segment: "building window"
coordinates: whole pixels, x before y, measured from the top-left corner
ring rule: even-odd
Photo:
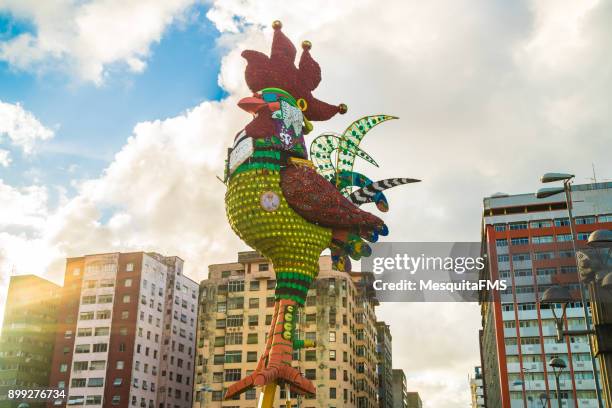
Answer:
[[[529,225],[530,225],[530,228],[535,228],[533,229],[542,228],[547,228],[552,226],[552,222],[549,220],[539,220],[535,221],[531,221]]]
[[[126,272],[132,272],[134,269],[134,264],[132,263],[127,263],[126,266]]]
[[[88,369],[88,361],[75,361],[73,364],[74,370],[77,371],[83,371]]]
[[[79,320],[93,320],[94,318],[94,312],[81,312],[79,316]]]
[[[578,225],[582,225],[593,224],[597,221],[596,220],[594,216],[589,216],[585,217],[578,217],[575,219],[575,223]]]
[[[95,328],[95,336],[108,336],[110,332],[109,327],[99,327]]]
[[[124,280],[124,287],[131,287],[132,285],[132,279],[130,278],[128,278]]]
[[[249,308],[259,309],[259,298],[250,298],[249,301]]]
[[[316,361],[316,350],[306,350],[305,353],[305,361]]]
[[[249,333],[247,339],[247,344],[258,344],[258,334],[256,333]]]
[[[91,336],[92,334],[92,329],[90,328],[79,328],[77,332],[77,336],[80,337],[84,337]]]
[[[270,289],[275,289],[276,285],[276,281],[274,280],[267,280],[267,289],[272,290]]]
[[[329,395],[330,399],[336,399],[336,388],[332,387],[330,387],[329,391]]]
[[[228,284],[228,291],[231,292],[243,292],[244,290],[244,284],[245,284],[244,280],[230,280]]]
[[[248,322],[249,326],[257,326],[258,324],[258,315],[251,315],[250,317],[249,315],[249,320]]]
[[[243,315],[233,315],[227,317],[227,327],[242,327],[243,325]]]
[[[227,369],[226,368],[224,377],[226,382],[229,381],[236,381],[240,380],[241,376],[241,369]]]
[[[106,343],[99,343],[93,345],[93,352],[106,352],[108,348],[108,344]]]
[[[113,382],[113,385],[116,386],[121,386],[123,382],[123,379],[121,378],[115,378]]]
[[[225,363],[238,363],[242,362],[242,351],[226,351],[225,356]]]
[[[514,245],[526,245],[530,242],[529,241],[528,237],[518,237],[514,238],[511,238],[511,244]]]
[[[91,370],[102,370],[105,368],[106,362],[103,360],[99,360],[95,361],[91,361],[89,368]]]
[[[119,370],[123,370],[124,368],[124,361],[117,361],[116,364],[116,369]]]
[[[260,282],[256,280],[255,281],[251,281],[249,287],[251,292],[252,291],[258,291],[260,288]]]
[[[335,368],[330,368],[329,375],[330,380],[336,380],[337,376],[337,372]]]
[[[227,302],[227,309],[230,310],[236,310],[243,309],[244,307],[244,298],[242,297],[237,297],[233,298],[229,298]]]
[[[512,257],[513,262],[529,261],[531,259],[529,253],[516,253],[518,254],[513,254]]]
[[[86,399],[85,404],[88,405],[101,405],[102,397],[101,395],[93,395],[91,396],[87,396]]]
[[[499,247],[504,247],[508,246],[508,242],[507,239],[496,239],[496,246]]]
[[[75,346],[75,353],[89,353],[90,351],[90,345],[88,344],[79,344]]]
[[[114,395],[112,398],[112,405],[119,405],[120,403],[120,396],[118,395]]]
[[[555,242],[553,236],[547,236],[549,235],[545,236],[536,236],[532,237],[532,243],[535,244],[542,244]]]
[[[70,330],[66,330],[68,331],[65,331],[64,338],[67,339],[71,339],[73,334],[74,333]]]
[[[95,304],[96,302],[96,296],[83,296],[82,299],[82,304]]]
[[[60,364],[59,372],[63,373],[67,372],[67,364]]]
[[[99,295],[98,298],[98,303],[103,304],[108,303],[112,303],[113,299],[113,295]]]
[[[516,223],[510,223],[509,225],[509,229],[512,230],[522,230],[527,229],[527,223],[525,222],[518,222]]]
[[[87,387],[102,387],[103,385],[104,379],[102,378],[89,378],[88,380]]]
[[[122,302],[125,303],[129,303],[131,302],[131,298],[130,295],[124,295],[122,299]]]
[[[71,387],[75,388],[79,388],[87,386],[86,385],[86,379],[84,378],[73,378],[71,382]]]
[[[96,318],[101,320],[110,319],[111,315],[111,311],[109,310],[101,310],[103,311],[98,311],[96,314]]]
[[[316,380],[316,369],[306,369],[305,372],[305,378],[311,380]]]
[[[251,388],[245,392],[245,399],[248,400],[255,400],[256,398],[256,390],[255,388]]]
[[[247,362],[256,362],[257,360],[257,352],[255,351],[248,351],[247,354]]]
[[[258,266],[258,271],[260,272],[269,271],[269,264],[267,263],[260,263]]]
[[[226,334],[225,339],[225,344],[228,345],[241,345],[243,342],[243,336],[241,332],[231,332]]]
[[[334,331],[330,331],[329,334],[329,342],[335,342],[336,340],[336,332]]]
[[[329,350],[329,360],[332,361],[336,361],[336,351],[334,350]]]
[[[535,252],[534,256],[535,260],[544,260],[553,259],[554,257],[554,252],[546,251],[544,252]]]

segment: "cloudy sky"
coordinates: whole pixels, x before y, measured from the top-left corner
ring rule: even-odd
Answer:
[[[234,260],[236,251],[245,247],[230,232],[223,211],[224,187],[214,176],[221,175],[225,148],[249,118],[235,106],[238,99],[249,94],[243,80],[244,62],[239,55],[245,47],[268,51],[273,19],[282,19],[285,31],[297,44],[306,38],[313,42],[312,54],[321,64],[324,78],[316,93],[323,101],[348,104],[350,113],[316,125],[314,133],[342,130],[350,120],[366,114],[387,113],[402,118],[377,127],[362,146],[381,164],[380,168],[358,167],[372,177],[409,176],[425,181],[389,192],[390,212],[384,215],[395,241],[478,241],[482,197],[500,191],[512,193],[535,191],[540,173],[556,170],[576,172],[578,183],[590,182],[593,164],[599,179],[612,178],[611,133],[612,54],[608,51],[612,30],[612,1],[374,1],[302,1],[224,0],[205,2],[190,0],[109,0],[75,1],[0,0],[0,299],[11,274],[35,273],[60,283],[65,257],[97,252],[147,250],[179,255],[187,261],[187,273],[196,279],[205,277],[207,264]],[[480,323],[477,305],[389,304],[380,307],[380,316],[392,325],[395,366],[406,370],[409,388],[420,391],[426,407],[447,408],[468,406],[467,375],[478,362],[477,330]]]

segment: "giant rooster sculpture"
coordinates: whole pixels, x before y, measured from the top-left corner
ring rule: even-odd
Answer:
[[[371,253],[366,241],[375,242],[379,236],[389,233],[382,219],[358,208],[362,204],[374,201],[383,212],[389,207],[382,191],[393,186],[418,181],[413,179],[390,179],[374,182],[351,169],[356,155],[376,165],[375,161],[359,148],[359,142],[370,128],[395,117],[383,115],[365,117],[353,123],[342,135],[324,134],[314,140],[311,147],[311,162],[308,158],[304,137],[312,128],[310,121],[325,121],[348,110],[344,104],[335,106],[316,99],[312,93],[321,80],[320,67],[310,54],[311,43],[304,40],[298,68],[294,64],[297,49],[282,32],[280,22],[275,20],[271,56],[249,49],[241,54],[248,61],[245,73],[246,83],[254,94],[239,101],[238,105],[255,117],[237,136],[227,161],[225,179],[227,185],[226,212],[232,228],[242,240],[272,262],[276,277],[274,312],[264,351],[254,372],[229,387],[224,397],[228,399],[255,386],[266,386],[281,383],[288,384],[293,392],[315,394],[316,388],[291,365],[293,349],[315,345],[295,338],[294,332],[298,308],[303,305],[309,288],[318,273],[320,253],[330,247],[334,266],[338,270],[350,270],[350,258],[358,259]],[[337,152],[335,166],[332,159],[333,152]]]

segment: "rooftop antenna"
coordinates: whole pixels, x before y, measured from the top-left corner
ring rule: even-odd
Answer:
[[[592,161],[592,169],[593,175],[592,179],[593,183],[597,183],[597,181],[595,169],[594,163]]]

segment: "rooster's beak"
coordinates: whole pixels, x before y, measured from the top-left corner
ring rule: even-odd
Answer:
[[[257,96],[252,96],[250,97],[246,97],[242,99],[238,102],[238,106],[244,110],[252,114],[257,114],[255,113],[268,104],[261,98]]]

